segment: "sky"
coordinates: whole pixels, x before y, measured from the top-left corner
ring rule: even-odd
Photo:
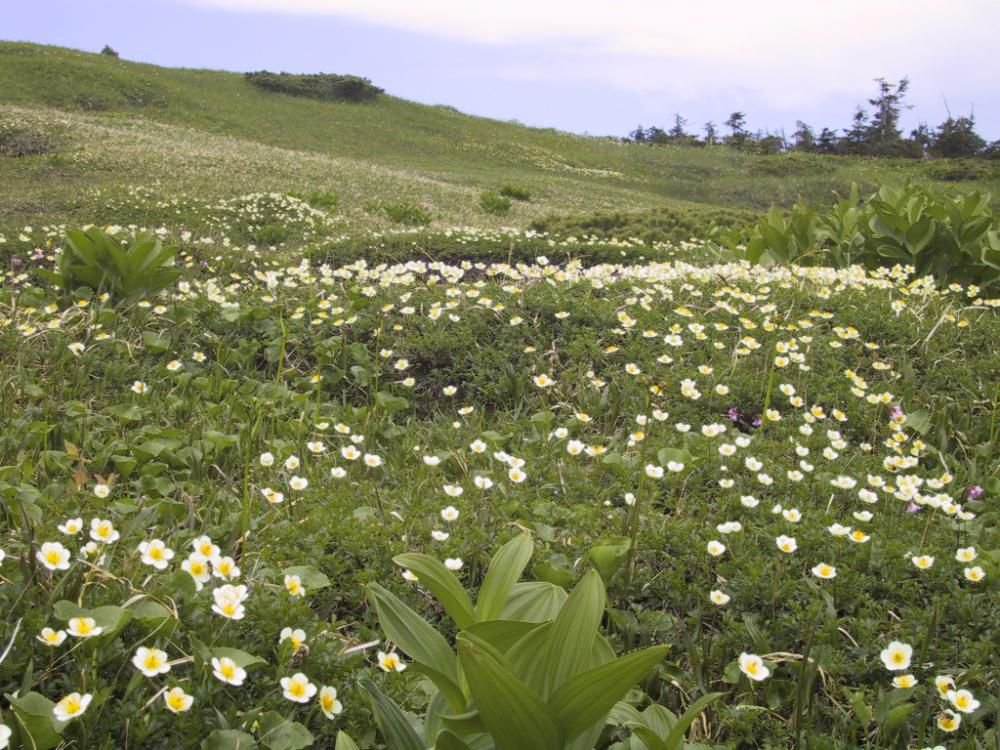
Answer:
[[[721,123],[735,110],[746,112],[748,129],[794,132],[796,119],[820,127],[846,128],[856,107],[876,93],[875,77],[911,80],[903,126],[907,131],[922,121],[934,127],[948,116],[975,114],[979,132],[989,140],[1000,139],[1000,81],[992,51],[1000,21],[999,0],[843,0],[831,3],[814,0],[631,0],[626,3],[583,0],[247,0],[9,0],[0,23],[0,37],[97,51],[107,43],[127,59],[169,66],[233,70],[348,73],[367,77],[390,94],[428,104],[446,104],[471,114],[594,135],[624,135],[638,125],[670,128],[677,113],[688,120],[687,130],[698,132],[708,120]]]

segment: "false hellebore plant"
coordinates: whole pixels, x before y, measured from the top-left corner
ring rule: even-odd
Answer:
[[[432,593],[458,628],[454,649],[437,629],[384,587],[370,583],[368,593],[385,634],[412,660],[410,668],[427,676],[437,688],[427,707],[422,736],[413,728],[399,706],[366,679],[361,686],[368,692],[378,725],[391,750],[423,750],[429,746],[449,750],[588,750],[595,745],[615,704],[666,655],[667,646],[646,648],[618,658],[599,630],[606,603],[605,585],[596,571],[587,572],[570,594],[548,582],[517,582],[534,551],[530,535],[522,534],[502,546],[492,559],[475,604],[452,572],[436,559],[424,554],[402,554],[393,560],[416,576],[419,584]]]

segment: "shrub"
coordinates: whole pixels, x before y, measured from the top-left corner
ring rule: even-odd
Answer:
[[[330,190],[324,191],[312,191],[305,195],[299,194],[291,194],[294,196],[306,201],[311,207],[327,211],[331,211],[336,208],[339,198],[338,194],[334,191]]]
[[[0,126],[0,156],[12,157],[16,158],[30,156],[47,154],[56,150],[55,142],[51,135],[31,127],[11,122],[2,122]]]
[[[174,257],[178,250],[176,246],[163,246],[160,240],[149,234],[138,234],[129,242],[122,242],[112,235],[97,228],[91,228],[86,231],[70,230],[66,232],[66,248],[58,255],[55,272],[38,271],[47,280],[68,292],[83,288],[99,293],[108,292],[115,300],[131,300],[153,295],[174,283],[182,272],[173,267]]]
[[[841,268],[860,262],[870,269],[900,265],[912,266],[918,276],[934,276],[942,283],[974,284],[983,287],[995,284],[1000,278],[1000,221],[992,209],[990,196],[975,192],[964,196],[946,196],[912,184],[900,188],[884,187],[864,200],[860,199],[856,184],[848,198],[838,198],[833,206],[821,207],[801,201],[786,214],[774,207],[750,230],[745,249],[746,258],[752,262],[827,265]]]
[[[105,45],[102,49],[100,53],[102,55],[109,56],[115,58],[119,58],[119,53],[115,50],[109,45]]]
[[[373,100],[385,90],[373,85],[369,79],[351,75],[274,73],[268,71],[246,72],[245,77],[251,84],[268,91],[296,96],[331,101],[364,102]]]
[[[485,191],[481,194],[480,201],[480,205],[484,212],[489,214],[498,216],[507,214],[512,206],[511,200],[496,193],[491,191]]]
[[[758,221],[759,214],[748,210],[685,208],[673,206],[664,206],[656,209],[639,212],[596,212],[592,214],[563,216],[548,216],[532,221],[531,228],[536,231],[547,232],[556,236],[595,237],[602,239],[621,238],[636,238],[648,243],[659,242],[683,242],[695,237],[704,237],[715,229],[742,229]]]
[[[433,219],[430,213],[415,203],[404,201],[395,203],[383,202],[366,204],[365,208],[371,213],[381,213],[394,222],[411,226],[424,226],[430,224]]]
[[[502,186],[499,191],[499,195],[519,201],[529,201],[531,198],[531,192],[529,188],[508,183]]]

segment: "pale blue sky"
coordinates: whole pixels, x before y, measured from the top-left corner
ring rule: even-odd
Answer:
[[[935,126],[946,117],[945,100],[956,116],[974,109],[981,135],[1000,139],[1000,84],[994,75],[993,36],[1000,25],[1000,2],[989,0],[839,0],[835,3],[798,0],[691,2],[687,0],[635,0],[625,3],[555,0],[298,0],[16,0],[5,9],[0,37],[95,50],[109,43],[128,59],[170,66],[350,73],[366,76],[394,95],[430,104],[449,104],[465,112],[581,133],[623,135],[638,123],[670,127],[675,111],[686,117],[693,131],[710,119],[721,123],[734,109],[747,112],[749,129],[794,129],[795,120],[841,128],[847,126],[854,107],[874,93],[874,77],[911,77],[910,110],[903,119],[907,130],[921,120]]]

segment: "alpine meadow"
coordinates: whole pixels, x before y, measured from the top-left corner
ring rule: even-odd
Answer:
[[[843,136],[802,126],[793,138],[748,129],[744,112],[700,139],[676,124],[601,137],[524,126],[401,99],[361,75],[168,68],[54,46],[0,41],[0,609],[0,749],[403,750],[1000,750],[1000,145],[978,136],[972,115],[904,135],[898,124],[909,82],[878,79],[876,96]]]

